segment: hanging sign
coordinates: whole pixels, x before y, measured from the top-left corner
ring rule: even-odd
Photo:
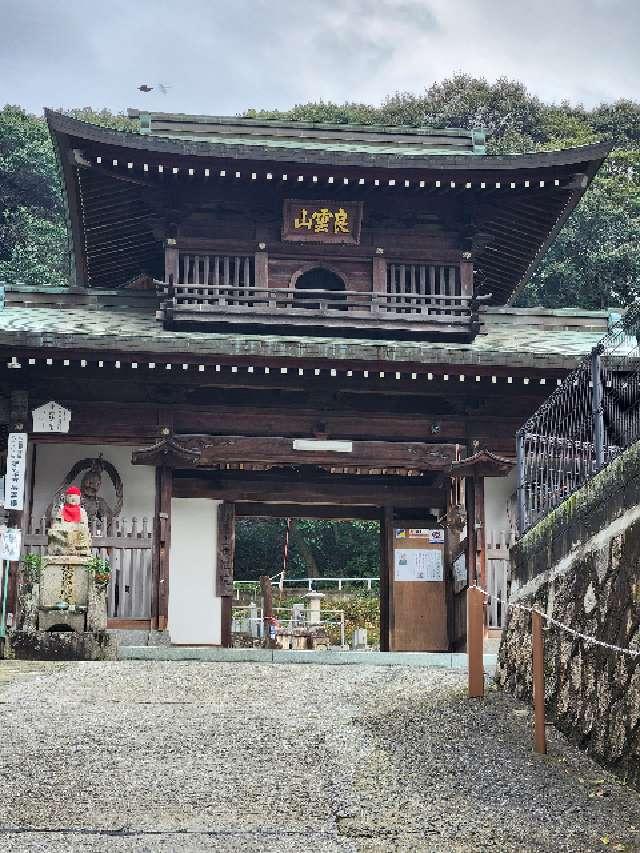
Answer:
[[[288,199],[284,201],[283,214],[282,239],[290,241],[348,244],[359,244],[362,214],[362,202],[331,200],[318,200],[312,199],[302,200]]]
[[[15,562],[20,561],[21,543],[21,530],[18,528],[9,528],[3,525],[0,528],[0,560]]]
[[[70,411],[54,401],[49,401],[32,411],[33,427],[33,432],[41,433],[45,432],[54,433],[68,433],[70,424],[71,415]]]
[[[8,437],[7,464],[7,470],[5,478],[4,507],[8,510],[22,510],[24,503],[24,490],[27,444],[28,437],[26,433],[10,433]]]
[[[416,549],[394,548],[394,576],[396,581],[443,581],[443,554],[440,548],[425,549]]]

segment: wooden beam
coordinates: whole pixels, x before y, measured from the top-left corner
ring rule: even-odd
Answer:
[[[455,457],[457,446],[453,444],[430,444],[415,442],[347,441],[343,446],[351,449],[337,452],[319,446],[308,449],[297,449],[294,445],[295,439],[287,437],[237,436],[179,436],[167,437],[151,447],[134,451],[132,455],[133,464],[160,464],[164,459],[166,464],[176,467],[192,467],[205,468],[223,464],[285,464],[378,469],[397,468],[437,471],[448,470]]]
[[[381,521],[381,512],[377,507],[354,506],[341,506],[329,504],[276,503],[272,502],[239,502],[235,504],[237,517],[256,518],[307,518]]]
[[[173,482],[173,493],[175,497],[205,497],[236,502],[250,502],[281,501],[286,503],[331,504],[342,506],[358,506],[379,507],[387,505],[415,508],[444,507],[445,500],[444,486],[435,485],[432,479],[425,477],[404,477],[329,475],[305,474],[302,478],[293,471],[284,477],[258,477],[249,472],[216,472],[212,474],[176,472]]]

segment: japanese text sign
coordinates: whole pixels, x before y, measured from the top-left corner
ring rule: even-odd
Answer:
[[[43,433],[41,432],[68,433],[70,423],[71,415],[70,411],[54,401],[51,401],[37,408],[32,411],[33,427],[33,432]]]
[[[5,484],[4,507],[9,510],[22,510],[24,501],[24,488],[28,433],[10,433],[8,437],[7,464],[7,470],[5,478]]]
[[[293,200],[289,199],[284,201],[283,216],[282,240],[347,244],[359,244],[362,213],[362,203],[336,200]]]
[[[0,560],[7,560],[12,562],[16,562],[20,559],[21,543],[21,530],[18,528],[9,528],[3,525],[0,528]]]

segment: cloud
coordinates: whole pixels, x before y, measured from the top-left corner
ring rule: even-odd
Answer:
[[[420,92],[434,81],[461,71],[494,79],[503,75],[522,80],[534,93],[547,100],[584,101],[587,105],[623,97],[635,98],[640,90],[640,65],[635,44],[640,27],[640,3],[634,0],[536,0],[535,4],[500,0],[241,0],[57,0],[0,0],[0,102],[18,103],[37,113],[45,106],[95,106],[121,110],[130,105],[175,111],[232,114],[250,108],[282,108],[317,98],[377,103],[396,91]],[[170,94],[142,96],[136,88],[142,82],[171,84]]]

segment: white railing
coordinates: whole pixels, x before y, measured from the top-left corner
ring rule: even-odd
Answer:
[[[272,611],[277,621],[276,634],[292,633],[296,630],[305,630],[335,626],[340,626],[340,645],[342,649],[345,645],[345,623],[344,610],[322,609],[319,621],[311,620],[308,612],[303,606],[297,607],[273,607]],[[264,613],[263,608],[253,605],[234,605],[232,609],[232,633],[247,634],[257,639],[263,639]],[[238,615],[243,611],[247,611],[249,615]],[[327,618],[335,615],[337,618]]]
[[[282,590],[286,587],[306,586],[309,591],[314,591],[317,585],[324,584],[328,586],[337,585],[338,591],[342,591],[344,584],[361,584],[366,586],[367,591],[371,591],[374,584],[379,586],[380,581],[379,577],[329,577],[285,578],[284,573],[280,573],[271,580],[272,585]]]

